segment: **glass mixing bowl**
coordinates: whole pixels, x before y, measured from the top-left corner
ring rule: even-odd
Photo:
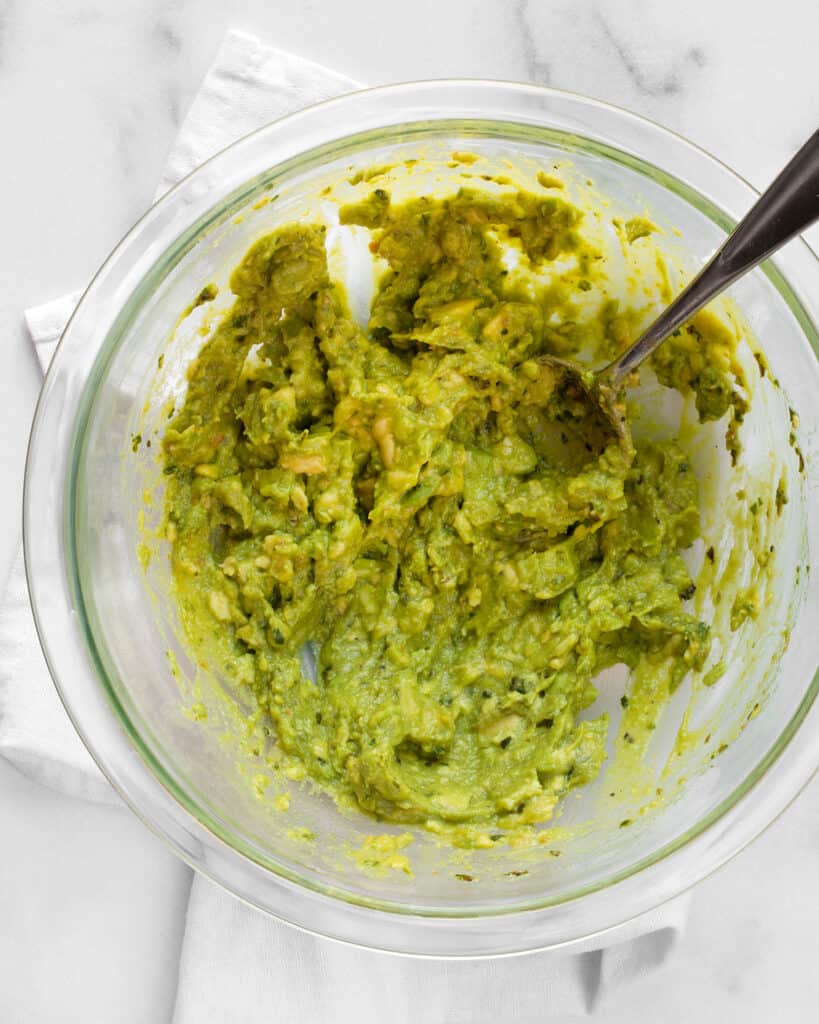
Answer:
[[[216,712],[200,723],[189,706],[230,685],[201,670],[179,641],[174,608],[167,595],[167,553],[159,544],[143,572],[143,537],[161,509],[160,443],[168,402],[182,392],[185,364],[202,341],[205,311],[177,320],[205,283],[214,282],[228,301],[227,276],[252,241],[277,223],[319,208],[322,188],[368,167],[421,156],[423,166],[403,183],[408,190],[448,188],[452,151],[470,150],[495,167],[521,162],[531,167],[560,164],[610,198],[613,209],[650,214],[672,240],[679,228],[678,260],[690,268],[702,262],[754,201],[754,190],[713,158],[653,123],[598,102],[534,86],[481,82],[434,82],[375,89],[333,100],[265,127],[210,160],[153,207],[114,251],[89,287],[66,330],[46,379],[32,431],[26,477],[24,527],[28,579],[41,644],[62,700],[88,749],[125,802],[187,862],[251,904],[303,928],[368,947],[441,957],[495,955],[559,946],[604,933],[675,896],[723,863],[774,819],[812,775],[819,760],[818,676],[819,422],[819,265],[801,240],[731,289],[732,299],[771,367],[755,378],[756,397],[742,430],[746,449],[739,475],[701,451],[691,453],[703,490],[705,530],[721,560],[742,558],[746,541],[728,512],[741,505],[737,485],[769,487],[786,478],[788,502],[767,526],[776,555],[760,617],[724,640],[725,675],[716,686],[682,687],[662,721],[672,741],[683,715],[693,738],[670,763],[656,753],[657,807],[636,807],[625,786],[610,800],[611,765],[596,783],[572,794],[547,846],[454,852],[417,830],[411,852],[414,874],[365,875],[348,854],[368,833],[397,831],[336,808],[329,799],[295,784],[286,815],[258,794],[264,754],[253,740],[233,740]],[[787,438],[795,430],[804,458],[803,471]],[[136,433],[156,441],[131,451]],[[619,712],[603,686],[600,706]]]

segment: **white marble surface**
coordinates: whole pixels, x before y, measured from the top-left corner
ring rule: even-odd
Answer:
[[[655,118],[705,146],[760,187],[819,122],[819,21],[814,0],[694,0],[678,5],[648,0],[403,0],[288,0],[85,0],[0,0],[0,339],[0,478],[6,481],[0,501],[0,578],[4,578],[17,543],[25,441],[40,381],[22,332],[21,309],[81,285],[148,202],[177,125],[226,28],[240,27],[368,82],[459,76],[531,79],[600,97]],[[0,1023],[81,1022],[162,1022],[169,1021],[189,874],[127,812],[75,803],[38,789],[0,761]],[[815,781],[769,832],[697,890],[690,926],[673,966],[618,997],[604,1015],[608,1024],[642,1019],[648,1007],[662,1022],[813,1021],[819,1001],[819,974],[815,967],[815,909],[819,902],[819,781]]]

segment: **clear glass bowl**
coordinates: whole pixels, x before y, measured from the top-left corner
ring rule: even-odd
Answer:
[[[412,189],[446,181],[446,154],[469,149],[500,165],[508,157],[544,165],[569,159],[579,180],[587,177],[618,206],[681,229],[682,261],[694,267],[714,249],[755,198],[752,188],[708,155],[654,124],[601,103],[539,87],[485,82],[434,82],[384,88],[343,97],[269,125],[210,160],[150,210],[101,267],[70,322],[47,376],[32,431],[26,477],[24,532],[29,587],[43,650],[66,708],[90,752],[127,804],[185,860],[247,902],[306,929],[373,948],[438,956],[498,955],[563,945],[606,932],[669,900],[723,863],[777,816],[817,767],[819,622],[817,486],[819,267],[809,248],[799,240],[731,291],[786,395],[762,385],[746,427],[746,474],[752,483],[773,469],[788,474],[788,503],[776,526],[777,568],[763,615],[729,643],[731,670],[719,684],[680,698],[673,724],[690,698],[690,718],[713,721],[713,735],[686,749],[662,780],[675,795],[622,829],[625,802],[605,801],[609,772],[572,797],[559,825],[587,824],[550,844],[560,858],[543,849],[452,852],[418,832],[411,851],[415,876],[368,877],[347,854],[368,833],[387,830],[360,815],[340,813],[329,800],[295,785],[288,814],[276,813],[251,785],[260,763],[250,747],[220,739],[218,720],[202,724],[182,712],[197,687],[208,686],[177,640],[175,612],[167,597],[167,560],[158,548],[145,575],[139,562],[140,509],[151,523],[161,507],[160,444],[132,453],[132,434],[161,432],[167,397],[179,393],[182,369],[202,340],[195,330],[174,330],[181,311],[210,280],[222,285],[252,240],[279,222],[316,207],[322,186],[361,168],[421,154],[438,173],[409,182]],[[721,558],[744,544],[726,523],[738,478],[702,462],[706,526]],[[806,468],[800,475],[788,444],[790,406],[797,412]],[[314,843],[292,838],[295,824],[316,832]],[[180,681],[170,669],[169,649],[179,664]]]

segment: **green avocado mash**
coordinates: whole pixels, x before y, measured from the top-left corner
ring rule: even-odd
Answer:
[[[438,831],[461,825],[503,829],[546,821],[565,792],[594,778],[604,760],[607,718],[582,716],[598,695],[591,679],[616,662],[676,684],[708,655],[709,629],[683,608],[695,589],[680,553],[699,535],[696,479],[676,444],[639,443],[629,452],[611,442],[576,396],[558,393],[540,355],[579,347],[559,324],[564,308],[554,289],[526,287],[507,268],[509,248],[533,269],[572,255],[581,292],[594,256],[579,235],[580,213],[564,199],[518,192],[497,196],[464,190],[447,200],[417,199],[396,207],[379,188],[364,202],[341,209],[342,222],[370,227],[373,251],[386,263],[365,330],[353,320],[343,289],[329,277],[323,226],[302,223],[286,226],[255,243],[231,277],[235,302],[189,369],[187,394],[164,434],[167,532],[181,617],[194,644],[216,644],[226,676],[254,697],[286,755],[300,762],[309,778],[343,803],[390,822],[417,823]],[[696,390],[702,415],[721,415],[733,399],[730,375],[690,365],[688,336],[683,334],[656,367],[665,384]]]

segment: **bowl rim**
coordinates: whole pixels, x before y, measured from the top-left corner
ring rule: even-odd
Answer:
[[[440,916],[389,902],[352,900],[343,892],[311,884],[259,863],[211,828],[149,764],[120,707],[111,705],[77,629],[83,614],[58,537],[72,545],[71,455],[76,450],[73,416],[91,385],[66,364],[87,338],[89,313],[112,278],[126,271],[147,230],[169,233],[183,224],[199,235],[202,219],[230,204],[234,193],[207,200],[215,181],[236,182],[224,173],[243,151],[288,140],[292,156],[308,156],[316,146],[299,147],[311,132],[349,140],[345,125],[371,119],[377,131],[420,121],[405,116],[408,105],[432,122],[470,119],[439,115],[447,101],[472,110],[486,123],[520,118],[544,132],[552,129],[549,119],[585,114],[586,140],[603,145],[611,126],[599,127],[593,118],[614,118],[617,134],[642,143],[668,160],[715,169],[732,200],[746,206],[757,193],[724,163],[657,123],[598,100],[542,86],[474,79],[445,79],[385,86],[348,93],[267,124],[227,147],[187,176],[143,216],[116,247],[93,278],[67,326],[47,374],[36,409],[26,460],[23,527],[26,572],[37,634],[56,689],[75,728],[102,772],[131,809],[183,859],[243,900],[304,929],[363,946],[416,955],[495,956],[570,945],[593,937],[597,942],[692,886],[742,849],[783,811],[819,767],[819,750],[811,751],[810,726],[819,724],[819,671],[783,733],[750,773],[709,815],[650,857],[588,891],[546,905],[535,903],[471,915]],[[819,313],[804,282],[816,282],[819,261],[801,238],[764,268],[797,317],[815,356],[819,353]],[[627,148],[620,153],[682,187],[678,194],[699,196],[717,225],[728,230],[736,217],[714,198]],[[113,310],[133,283],[133,273],[107,299]],[[85,352],[85,365],[103,349],[110,332],[97,334],[97,352]],[[790,755],[777,766],[777,786],[772,790],[770,769],[787,746]],[[51,544],[44,544],[44,508],[55,531]],[[102,738],[104,724],[117,726],[117,741]],[[135,746],[140,758],[118,748],[123,738]],[[163,242],[166,252],[179,242],[179,231]],[[48,594],[56,571],[63,586]],[[511,108],[517,100],[527,105],[525,115]],[[286,160],[270,160],[267,170],[279,169]]]

